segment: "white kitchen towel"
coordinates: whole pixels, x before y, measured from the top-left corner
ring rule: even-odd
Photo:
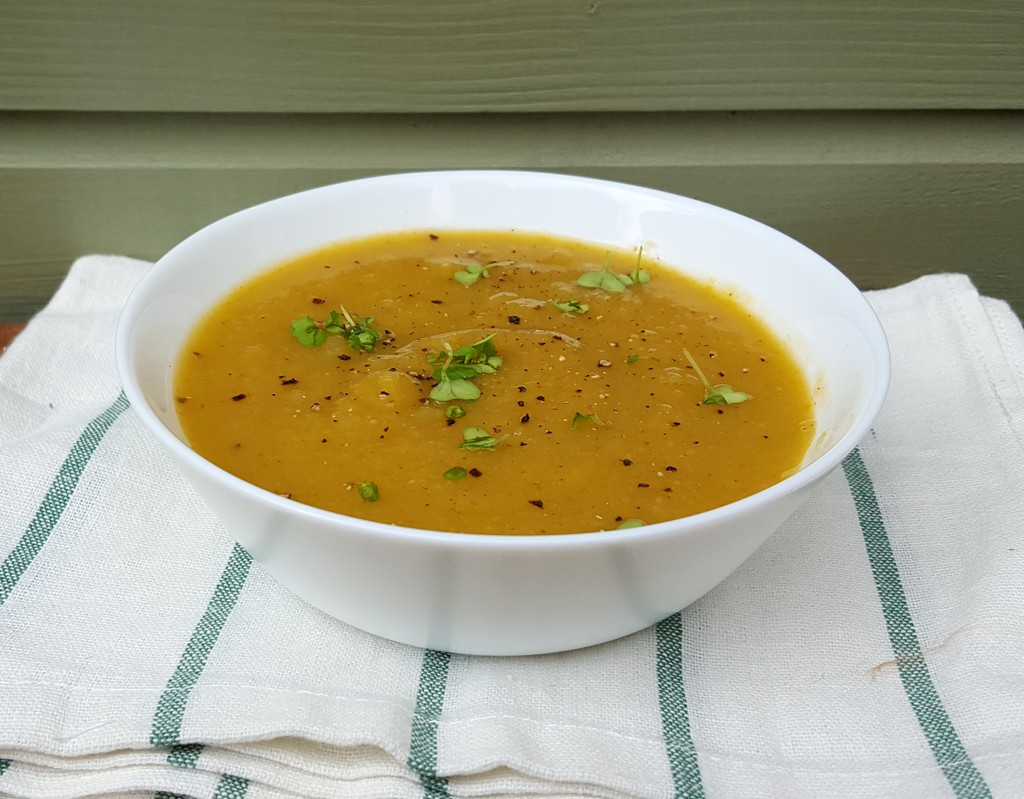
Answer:
[[[79,259],[56,296],[0,361],[0,795],[20,797],[431,797],[699,797],[737,799],[768,797],[1024,797],[1024,332],[1008,305],[979,296],[965,276],[939,274],[869,296],[888,334],[895,362],[891,393],[873,431],[803,507],[737,572],[693,606],[634,636],[577,652],[525,658],[470,658],[383,641],[326,616],[282,589],[232,541],[138,423],[119,390],[112,340],[120,307],[149,264],[117,256]]]

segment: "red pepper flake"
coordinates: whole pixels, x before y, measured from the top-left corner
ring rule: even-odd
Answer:
[[[544,402],[545,400],[545,396],[541,395],[538,395],[536,398],[537,401]]]
[[[432,304],[436,304],[438,305],[443,304],[443,301],[439,299],[433,299],[430,301]]]
[[[337,356],[340,360],[344,361],[348,361],[352,358],[348,355],[346,354],[342,354]]]
[[[643,482],[641,482],[637,484],[638,487],[643,488],[649,488],[651,484]]]
[[[516,315],[511,315],[507,317],[509,323],[515,325],[519,325],[521,322],[521,318]]]
[[[544,505],[544,504],[542,500],[529,500],[529,504],[533,505],[539,508],[543,509]]]
[[[665,467],[665,471],[671,472],[675,472],[677,471],[677,467],[673,466],[674,465],[670,465]]]
[[[314,297],[311,300],[313,304],[317,304],[318,305],[326,303],[326,298]]]
[[[517,402],[517,406],[521,408],[525,406],[525,402],[521,400],[520,400],[518,401]]]
[[[527,389],[525,385],[520,385],[516,387],[520,393],[525,393]]]
[[[435,234],[432,233],[428,234],[428,235],[431,240],[436,241],[439,239],[439,236]]]
[[[179,404],[183,404],[187,402],[190,398],[191,397],[185,396],[178,396],[177,395],[176,400]]]
[[[520,421],[523,423],[526,423],[530,421],[530,415],[531,414],[527,413],[522,416]]]
[[[469,470],[468,473],[471,476],[475,478],[481,477],[483,473],[479,469],[474,467]]]
[[[281,385],[293,385],[299,382],[297,378],[290,378],[281,381]]]
[[[632,460],[628,458],[623,458],[622,461],[623,465],[627,466],[627,467],[632,465],[633,461]]]
[[[239,393],[241,394],[234,395],[232,398],[233,401],[239,401],[245,399],[247,395],[244,393]]]

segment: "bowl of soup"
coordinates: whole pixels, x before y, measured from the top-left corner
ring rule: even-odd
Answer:
[[[807,248],[759,222],[692,199],[634,186],[564,175],[501,171],[456,171],[376,177],[314,189],[241,211],[198,232],[167,253],[143,278],[124,309],[117,336],[118,371],[134,411],[235,539],[285,587],[341,621],[398,642],[466,654],[519,655],[555,652],[598,644],[639,630],[687,606],[727,577],[796,509],[866,433],[886,394],[890,363],[884,333],[865,299],[839,271]]]

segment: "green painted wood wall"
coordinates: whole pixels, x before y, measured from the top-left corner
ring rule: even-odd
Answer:
[[[862,3],[645,0],[383,2],[310,0],[124,1],[8,0],[0,5],[0,320],[26,318],[46,300],[76,255],[110,251],[153,260],[184,236],[222,215],[270,197],[339,180],[405,170],[502,167],[559,171],[640,183],[725,205],[780,228],[818,250],[865,288],[893,285],[929,271],[968,271],[985,293],[1007,298],[1024,314],[1024,4],[1010,1]]]

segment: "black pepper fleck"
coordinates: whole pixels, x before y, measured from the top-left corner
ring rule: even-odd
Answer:
[[[543,508],[544,504],[542,500],[530,500],[529,503],[539,508]]]
[[[530,415],[531,414],[527,413],[522,416],[520,421],[523,423],[526,423],[530,421]]]
[[[482,476],[482,471],[474,467],[468,471],[468,474],[473,477],[477,478]]]
[[[238,401],[245,399],[247,395],[243,393],[239,393],[241,394],[234,395],[231,400]]]
[[[631,466],[633,463],[632,459],[627,458],[623,458],[622,461],[623,465],[627,466]]]
[[[507,317],[509,323],[515,325],[520,325],[521,321],[520,317],[515,315],[511,315]]]

